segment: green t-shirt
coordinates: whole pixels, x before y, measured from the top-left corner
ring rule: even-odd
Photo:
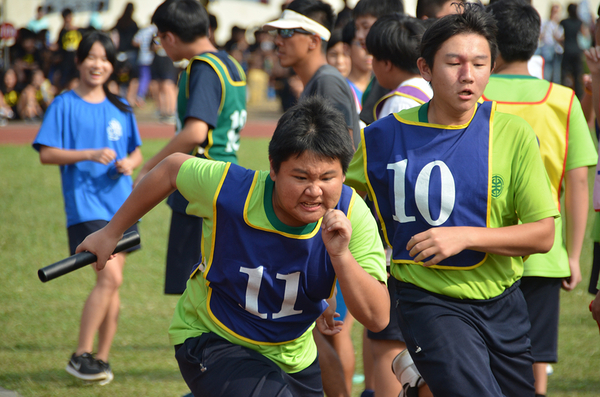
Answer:
[[[517,224],[519,219],[525,223],[533,222],[549,217],[559,216],[551,194],[548,180],[538,149],[536,138],[528,124],[516,116],[495,112],[493,116],[493,136],[491,144],[492,160],[491,174],[496,182],[496,188],[492,195],[489,225],[495,228]],[[456,270],[434,269],[415,264],[392,264],[391,273],[397,279],[420,287],[432,292],[460,299],[488,299],[499,295],[521,277],[523,272],[523,262],[521,257],[511,257],[489,254],[483,264],[470,270]],[[361,132],[362,139],[348,170],[345,183],[360,191],[367,192],[365,172],[366,168],[363,158],[364,133],[368,133],[368,127]],[[402,111],[394,115],[398,121],[404,120],[410,123],[427,124],[427,104]]]
[[[579,102],[573,91],[564,87],[557,93],[550,89],[550,82],[530,76],[520,75],[492,75],[484,93],[486,99],[501,101],[502,111],[519,115],[531,125],[540,141],[549,140],[552,145],[541,145],[541,153],[544,163],[561,171],[555,178],[550,178],[556,202],[561,198],[557,196],[564,191],[564,173],[580,167],[587,167],[595,165],[597,161],[597,155],[587,123]],[[551,277],[560,278],[570,276],[568,255],[563,237],[562,218],[555,218],[555,239],[553,247],[548,253],[531,255],[525,262],[524,276]],[[564,122],[560,123],[553,118],[557,116]],[[557,143],[564,139],[563,146]],[[556,99],[552,100],[552,95],[556,95]]]
[[[207,332],[213,332],[235,344],[241,345],[259,352],[273,361],[289,374],[303,370],[314,362],[317,352],[312,335],[312,326],[300,337],[290,342],[274,345],[263,344],[259,345],[238,338],[219,326],[209,315],[207,305],[207,295],[210,289],[202,272],[198,271],[188,280],[186,290],[178,302],[169,331],[170,340],[173,345],[182,344],[187,338],[196,337]],[[209,263],[211,256],[214,216],[213,208],[218,190],[228,163],[212,161],[197,158],[188,160],[182,165],[177,178],[177,188],[190,202],[186,212],[203,218],[203,233],[202,238],[204,263]],[[363,200],[354,193],[355,198],[349,210],[352,232],[349,248],[355,259],[368,273],[381,282],[386,282],[385,256],[375,221]],[[277,231],[294,235],[301,235],[307,231],[302,228],[293,228],[280,223],[273,210],[271,197],[273,184],[268,171],[258,171],[251,195],[247,202],[247,221],[256,228]],[[294,255],[294,252],[284,252],[283,256]],[[310,230],[314,229],[314,225],[306,225]],[[211,266],[219,266],[213,262]]]

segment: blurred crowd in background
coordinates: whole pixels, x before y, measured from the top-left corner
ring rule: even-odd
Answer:
[[[100,1],[96,11],[91,14],[88,26],[74,26],[73,13],[69,8],[61,10],[63,25],[56,41],[51,41],[46,16],[48,10],[41,6],[37,8],[37,13],[26,26],[19,28],[14,44],[6,49],[9,54],[7,63],[0,74],[0,127],[12,120],[39,121],[55,96],[78,85],[78,74],[75,62],[75,52],[83,34],[90,29],[104,30],[110,33],[118,49],[117,66],[110,82],[110,89],[126,98],[132,106],[143,108],[150,99],[156,108],[156,116],[161,122],[174,123],[177,75],[186,64],[173,64],[161,47],[152,41],[157,29],[146,21],[133,20],[134,5],[129,2],[113,27],[108,25],[101,17],[107,6]],[[585,0],[580,4],[572,3],[565,9],[558,3],[552,5],[550,13],[542,24],[538,53],[544,60],[544,79],[572,87],[580,99],[591,80],[584,73],[583,51],[594,44],[595,19],[590,13],[588,4]],[[283,68],[279,65],[274,34],[259,27],[247,28],[233,26],[227,43],[214,43],[217,48],[225,50],[241,64],[247,74],[248,90],[248,106],[258,105],[277,100],[283,112],[294,104],[303,89],[302,84],[290,68]],[[349,73],[352,68],[351,53],[354,44],[352,38],[345,40],[342,31],[353,25],[351,9],[347,6],[338,14],[336,28],[328,45],[328,61],[342,71],[345,64]],[[212,33],[218,28],[217,18],[211,14],[210,21]],[[289,3],[284,2],[282,9]],[[367,69],[371,63],[365,63]]]

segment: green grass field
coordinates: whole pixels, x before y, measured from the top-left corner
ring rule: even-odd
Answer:
[[[16,391],[23,396],[181,396],[187,391],[179,372],[166,334],[177,298],[163,295],[164,262],[170,212],[164,203],[145,216],[140,226],[144,249],[128,257],[121,292],[121,307],[120,324],[111,352],[111,361],[116,380],[104,387],[88,386],[63,371],[68,359],[76,346],[81,309],[94,281],[93,270],[83,269],[44,284],[37,279],[37,269],[67,256],[68,248],[58,167],[40,165],[36,152],[29,145],[0,147],[0,259],[0,387]],[[554,372],[549,381],[549,396],[598,396],[600,392],[600,335],[587,309],[591,296],[586,292],[591,264],[591,242],[588,238],[585,244],[582,263],[584,281],[574,292],[562,294],[561,325],[559,347],[560,362],[554,365]],[[250,168],[267,169],[267,139],[242,139],[239,163]],[[164,145],[164,140],[144,141],[143,152],[146,160]],[[360,347],[357,342],[357,373],[361,373]],[[353,330],[357,341],[362,327],[357,324]],[[359,396],[362,385],[357,384],[353,396]]]

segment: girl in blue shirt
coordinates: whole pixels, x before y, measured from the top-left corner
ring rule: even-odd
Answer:
[[[107,83],[114,69],[116,50],[109,36],[104,33],[95,31],[82,38],[76,54],[80,81],[76,89],[57,96],[48,109],[33,146],[38,150],[42,164],[55,164],[60,166],[63,193],[71,254],[74,254],[76,246],[89,234],[101,228],[108,222],[130,193],[132,189],[131,173],[142,163],[141,141],[135,119],[130,107],[125,101],[108,90]],[[119,293],[125,261],[125,253],[118,253],[108,264],[104,271],[97,272],[96,283],[84,306],[81,321],[78,345],[66,368],[70,374],[81,379],[107,385],[114,377],[107,361],[113,338],[116,332],[120,304]],[[95,334],[98,333],[98,350],[96,356],[92,354]]]

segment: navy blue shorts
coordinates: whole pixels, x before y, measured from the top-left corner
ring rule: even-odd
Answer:
[[[192,216],[174,211],[172,211],[172,215],[169,236],[166,265],[165,283],[164,294],[182,294],[185,290],[187,281],[193,268],[199,261],[201,257],[201,246],[202,218]]]
[[[520,288],[526,301],[531,325],[531,329],[529,333],[532,347],[531,351],[535,362],[549,363],[553,363],[557,362],[557,353],[560,303],[560,291],[563,278],[526,277],[522,277]]]
[[[187,339],[184,344],[175,347],[176,351],[175,356],[178,362],[182,376],[190,389],[195,396],[210,397],[214,396],[227,397],[243,397],[247,396],[274,397],[323,397],[323,392],[320,367],[317,359],[307,368],[297,373],[287,374],[272,361],[254,350],[232,343],[213,333],[208,333],[197,337]]]
[[[373,332],[367,329],[367,336],[369,339],[380,340],[390,340],[404,342],[404,337],[402,336],[402,332],[398,323],[397,308],[397,300],[395,297],[397,286],[399,281],[391,275],[387,281],[387,285],[390,298],[390,320],[388,325],[381,332]]]
[[[77,224],[68,227],[68,232],[70,255],[74,255],[77,247],[89,235],[101,229],[109,223],[103,220],[96,220],[94,221],[90,221]],[[129,253],[137,250],[141,248],[140,244],[137,245],[123,252]],[[132,231],[138,231],[137,222],[124,233]]]
[[[432,293],[410,284],[400,282],[397,291],[399,321],[409,352],[421,374],[436,397],[455,396],[475,396],[498,397],[504,396],[535,397],[530,341],[528,337],[529,325],[527,307],[517,282],[497,297],[487,300],[460,300]]]

